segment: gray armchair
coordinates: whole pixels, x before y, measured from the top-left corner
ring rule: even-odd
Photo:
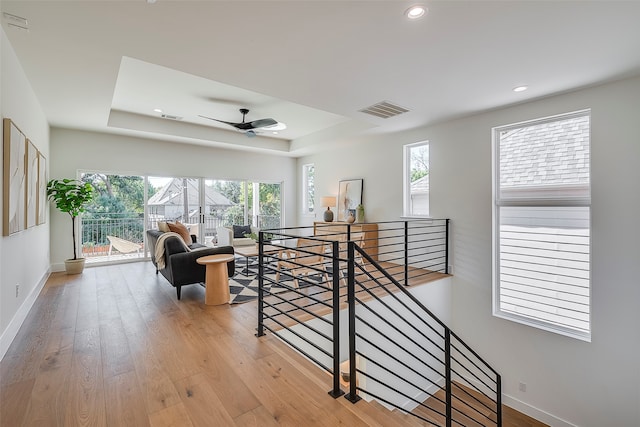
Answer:
[[[252,239],[244,236],[240,237],[234,237],[234,232],[233,227],[217,227],[217,246],[245,246],[254,245],[257,243]],[[250,227],[251,232],[257,234],[259,233],[259,229],[251,225]]]

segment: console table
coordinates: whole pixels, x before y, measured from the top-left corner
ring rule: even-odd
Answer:
[[[358,223],[336,222],[326,222],[318,221],[314,223],[314,236],[323,236],[328,240],[346,241],[347,231],[350,225],[352,240],[354,235],[361,233],[364,234],[363,240],[365,252],[375,260],[378,261],[378,224],[374,223]]]

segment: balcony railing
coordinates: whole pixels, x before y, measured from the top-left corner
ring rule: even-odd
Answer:
[[[109,257],[110,243],[107,236],[113,236],[134,243],[142,245],[142,250],[135,254],[136,258],[144,256],[144,226],[145,222],[142,214],[136,215],[126,214],[91,213],[81,217],[81,240],[82,256],[94,262],[105,260]],[[192,234],[199,235],[199,227],[204,227],[204,243],[213,243],[217,241],[217,228],[223,226],[231,226],[226,219],[210,215],[203,215],[203,223],[198,223],[197,216],[185,220],[182,216],[175,218],[163,218],[156,216],[150,216],[146,223],[148,229],[158,229],[158,221],[179,221],[186,224]],[[254,222],[260,229],[280,227],[280,215],[256,215]],[[111,256],[119,254],[112,248]]]
[[[130,214],[99,214],[94,213],[81,217],[81,238],[82,256],[88,258],[105,257],[109,255],[110,242],[106,236],[113,236],[144,246],[144,221],[142,215],[138,216],[133,216]]]

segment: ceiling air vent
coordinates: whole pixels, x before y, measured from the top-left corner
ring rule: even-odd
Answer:
[[[387,101],[383,101],[358,111],[375,116],[383,118],[388,118],[396,116],[400,114],[408,112],[409,110],[399,106],[391,103]]]
[[[3,15],[8,26],[16,29],[23,30],[28,32],[29,28],[27,19],[7,12],[3,12]]]
[[[183,118],[183,117],[172,115],[166,114],[162,114],[161,117],[165,119],[174,120],[182,120]]]

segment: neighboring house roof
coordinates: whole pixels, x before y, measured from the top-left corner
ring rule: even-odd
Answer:
[[[418,193],[425,193],[429,192],[429,174],[428,174],[423,177],[411,183],[411,194]]]
[[[572,117],[565,120],[538,124],[504,132],[500,139],[500,183],[502,188],[509,187],[525,187],[559,185],[577,185],[589,183],[589,116]]]
[[[169,205],[182,206],[184,202],[183,195],[183,186],[184,180],[180,178],[174,178],[150,198],[147,205]],[[210,186],[205,186],[205,206],[231,206],[235,204]],[[197,180],[187,179],[187,193],[189,206],[194,206],[199,205],[199,190],[197,186]]]

